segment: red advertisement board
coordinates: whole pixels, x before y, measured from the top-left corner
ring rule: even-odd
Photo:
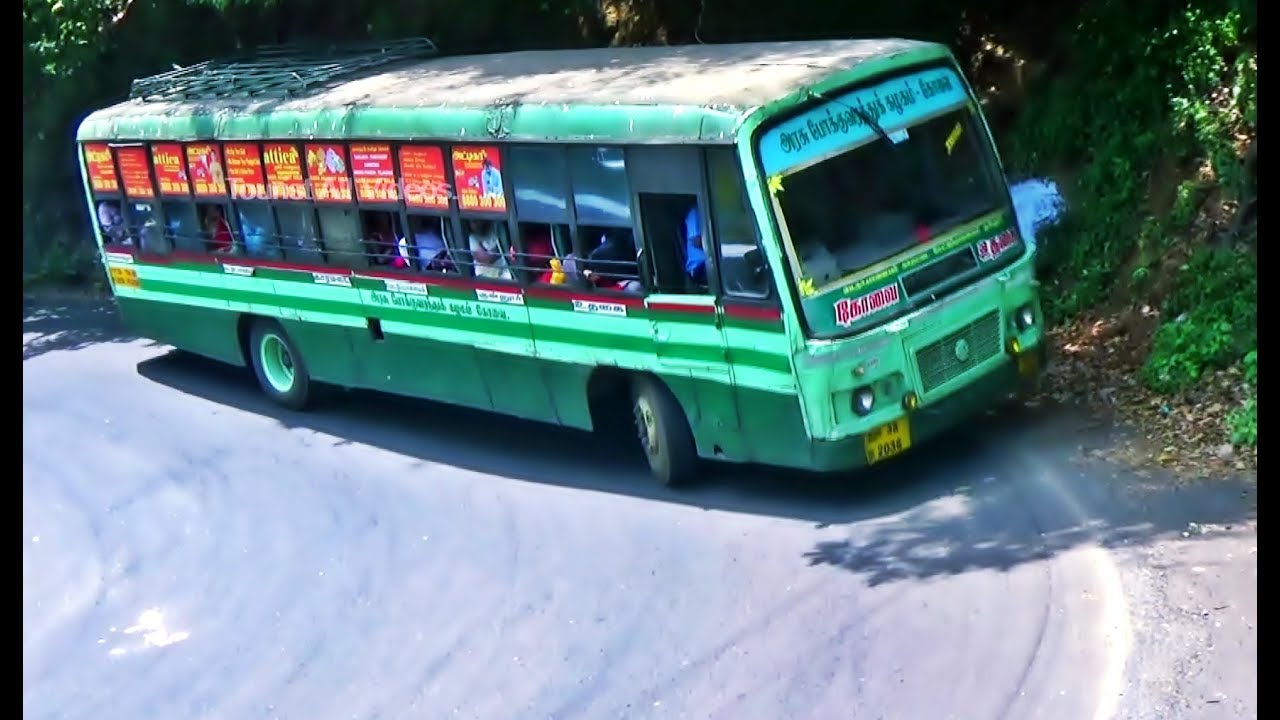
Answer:
[[[464,146],[452,148],[452,158],[455,182],[460,210],[496,212],[506,212],[506,207],[499,149],[495,146]]]
[[[116,160],[120,175],[121,184],[127,197],[133,199],[151,199],[155,197],[155,193],[151,179],[146,149],[142,146],[129,146],[116,148]]]
[[[226,175],[229,182],[232,197],[238,199],[254,200],[267,199],[265,179],[260,153],[256,143],[225,143],[223,149],[226,166]]]
[[[323,202],[351,202],[352,194],[345,149],[341,144],[325,143],[323,144],[308,144],[305,148],[307,174],[310,182],[315,200]]]
[[[308,199],[309,195],[302,171],[301,155],[297,145],[285,143],[268,143],[263,146],[263,157],[268,187],[271,199],[302,200]]]
[[[353,143],[350,147],[351,163],[356,195],[360,202],[379,202],[390,203],[399,201],[399,192],[396,182],[390,144]]]
[[[448,210],[451,193],[446,180],[444,159],[442,149],[434,146],[414,145],[407,145],[400,148],[399,153],[401,176],[403,180],[406,204],[411,207]]]
[[[191,143],[186,146],[187,165],[194,194],[200,197],[223,197],[227,195],[226,177],[220,150],[214,143]]]
[[[181,146],[176,143],[156,143],[151,146],[151,157],[160,194],[166,196],[186,196],[190,194],[190,188]]]
[[[105,144],[93,143],[84,145],[84,156],[91,188],[94,192],[109,193],[115,193],[119,191],[119,184],[116,178],[114,158],[109,146]]]

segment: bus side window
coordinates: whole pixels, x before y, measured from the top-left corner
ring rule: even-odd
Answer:
[[[364,252],[370,266],[386,266],[403,268],[408,265],[398,254],[397,241],[403,234],[400,227],[399,217],[394,213],[386,211],[361,211],[362,240],[364,245]]]
[[[127,232],[121,207],[119,201],[105,200],[97,203],[95,210],[103,244],[107,246],[126,244]]]
[[[517,221],[518,245],[511,253],[511,263],[522,283],[563,284],[570,278],[565,266],[573,268],[577,259],[568,257],[573,253],[569,203],[569,163],[567,149],[557,146],[513,146],[506,152],[505,159],[514,194],[513,211]],[[584,173],[592,173],[592,169],[584,169]]]
[[[322,238],[330,263],[341,267],[357,269],[367,267],[361,245],[361,230],[356,210],[351,207],[318,207],[317,212]]]
[[[748,205],[740,169],[731,149],[726,148],[708,148],[706,152],[711,209],[719,253],[717,267],[725,295],[763,299],[769,295],[771,282],[766,261],[760,248],[755,224]]]
[[[126,206],[126,223],[129,235],[144,252],[155,253],[165,252],[166,247],[163,229],[157,220],[154,205],[149,202],[128,202]]]
[[[706,257],[703,251],[703,225],[695,194],[664,194],[640,192],[638,196],[646,246],[650,254],[648,263],[654,274],[652,291],[656,293],[707,293]]]
[[[165,236],[167,244],[174,250],[192,253],[200,253],[204,251],[204,245],[196,205],[191,202],[165,202],[162,206],[165,222]]]
[[[561,284],[565,282],[564,264],[567,256],[571,250],[569,243],[569,229],[567,225],[523,222],[518,225],[524,252],[519,252],[513,247],[511,252],[512,266],[528,283]]]
[[[317,240],[316,222],[313,208],[308,204],[278,204],[275,209],[280,226],[280,244],[286,261],[303,264],[323,264],[323,250]]]
[[[241,231],[241,246],[248,256],[258,258],[279,258],[281,246],[277,235],[271,205],[256,204],[241,204],[237,206],[237,214]]]
[[[442,216],[420,215],[408,215],[409,233],[398,239],[397,256],[404,261],[409,269],[421,272],[434,272],[459,273],[459,267],[454,261],[456,245],[452,240],[449,219]]]
[[[462,224],[467,241],[468,259],[475,277],[491,279],[511,280],[513,276],[507,258],[510,246],[507,223],[490,220],[464,220]]]
[[[633,231],[629,228],[583,226],[579,228],[579,238],[584,245],[585,257],[576,263],[576,271],[588,287],[605,290],[618,291],[642,295],[645,289],[639,274],[638,253]]]

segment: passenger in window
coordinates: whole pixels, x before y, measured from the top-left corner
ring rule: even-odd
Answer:
[[[594,287],[633,293],[643,293],[643,287],[638,278],[638,267],[636,250],[629,233],[616,230],[603,232],[599,245],[590,252],[584,264],[583,274]]]
[[[233,238],[229,224],[224,216],[221,208],[216,205],[208,205],[205,209],[203,221],[204,230],[210,236],[209,247],[210,252],[228,253],[232,251],[234,246]]]
[[[97,209],[98,222],[102,233],[104,244],[130,244],[127,236],[123,217],[118,203],[103,201],[98,204]]]
[[[369,230],[365,238],[366,250],[372,265],[395,265],[397,258],[397,234],[393,229],[393,217],[388,213],[372,213],[366,217]]]
[[[523,236],[525,253],[516,253],[514,246],[510,252],[512,265],[528,272],[535,282],[551,284],[556,272],[560,272],[561,282],[563,282],[562,268],[556,256],[550,228],[541,224],[527,228]]]
[[[685,270],[687,275],[696,285],[705,287],[707,283],[706,274],[706,255],[703,247],[702,228],[697,206],[695,204],[685,216],[683,232],[685,240]]]
[[[495,224],[491,221],[473,221],[469,240],[469,245],[474,265],[475,275],[479,277],[512,280],[512,275],[502,251]]]
[[[269,254],[269,242],[267,228],[254,222],[242,210],[238,213],[244,237],[245,248],[249,256],[264,257]]]
[[[424,223],[414,232],[412,243],[405,237],[401,237],[398,242],[398,250],[400,258],[406,265],[416,269],[441,272],[452,272],[454,267],[449,257],[446,243],[440,232]]]

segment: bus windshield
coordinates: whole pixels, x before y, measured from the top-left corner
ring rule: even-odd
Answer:
[[[847,277],[999,207],[1007,202],[994,168],[994,160],[976,117],[967,105],[892,132],[874,135],[866,142],[787,175],[778,202],[799,267],[798,271],[818,288]]]

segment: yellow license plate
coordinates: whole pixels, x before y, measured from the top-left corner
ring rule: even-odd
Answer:
[[[905,416],[874,428],[864,436],[866,456],[869,464],[873,464],[903,453],[911,447],[911,438],[909,421]]]
[[[123,267],[111,267],[109,271],[114,285],[120,287],[139,288],[140,284],[135,269]]]

